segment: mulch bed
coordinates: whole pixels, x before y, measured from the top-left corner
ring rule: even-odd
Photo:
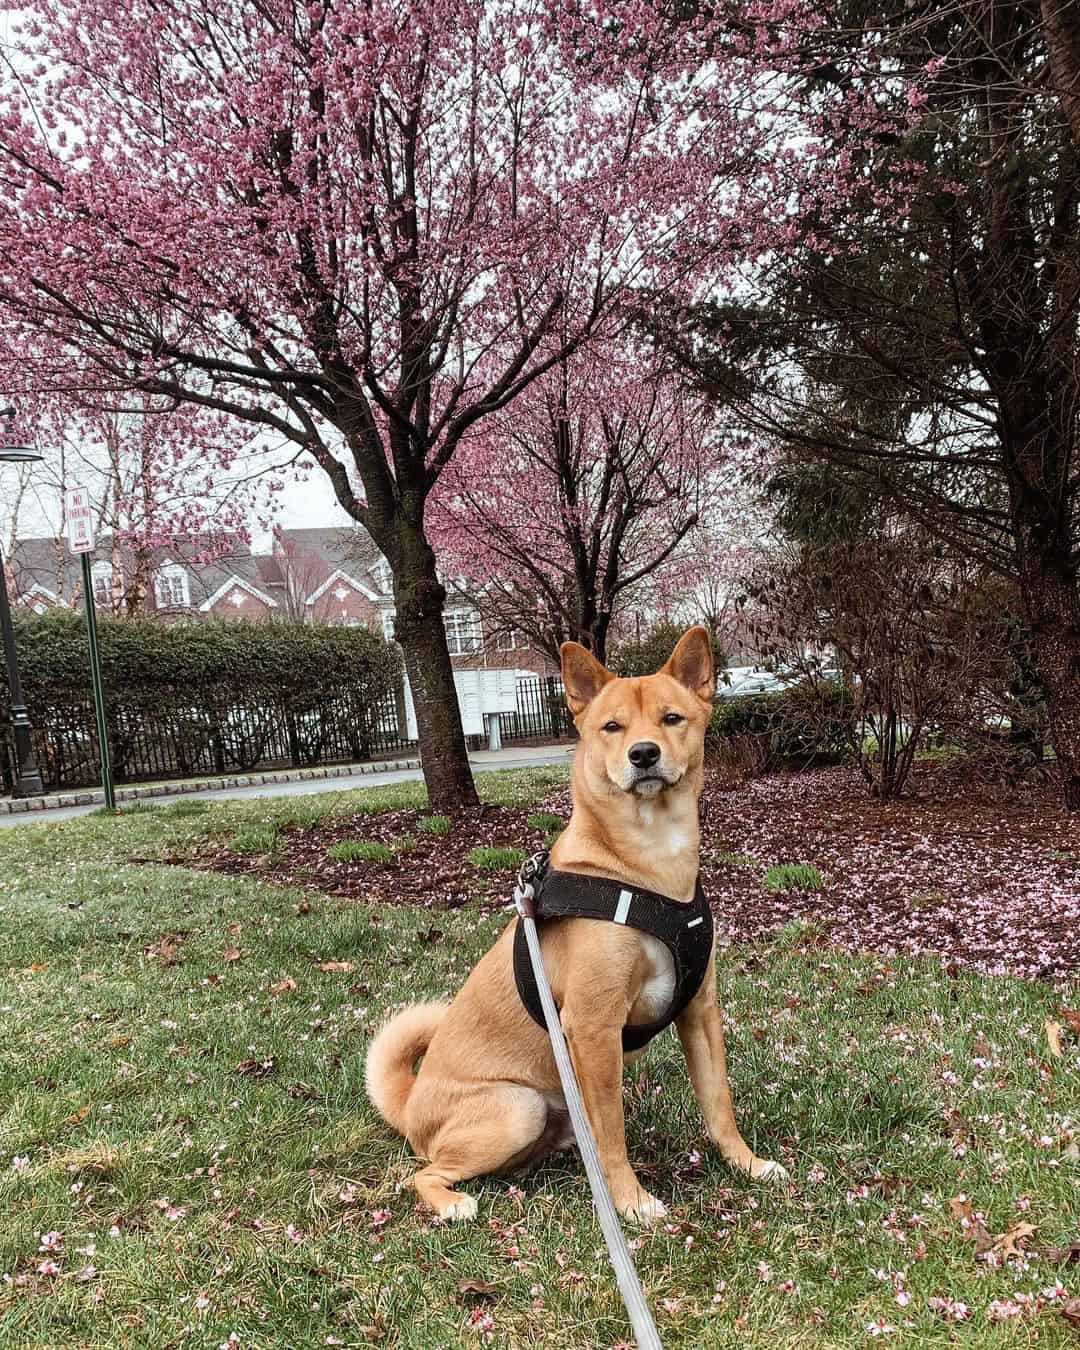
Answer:
[[[896,802],[872,801],[856,773],[839,767],[737,782],[714,774],[706,787],[703,832],[703,878],[725,942],[754,941],[795,918],[814,921],[832,946],[888,953],[936,953],[990,973],[1010,972],[1032,977],[1064,977],[1080,968],[1080,821],[1065,814],[1052,783],[1006,792],[958,783],[944,765],[921,766],[913,793]],[[307,829],[283,830],[273,856],[238,855],[218,846],[199,855],[195,865],[315,888],[331,894],[378,902],[448,908],[474,900],[493,906],[508,900],[514,872],[483,872],[467,860],[476,845],[512,846],[530,852],[544,847],[544,834],[526,823],[530,811],[491,806],[456,817],[449,836],[426,835],[418,827],[423,811],[390,811]],[[334,862],[325,857],[328,846],[343,839],[370,839],[390,843],[409,833],[417,842],[389,862]],[[814,864],[824,876],[822,890],[771,893],[762,882],[766,867],[785,862]],[[544,809],[569,817],[569,790],[550,797]]]
[[[446,835],[427,834],[419,826],[427,811],[412,809],[360,814],[314,827],[288,826],[279,832],[273,854],[236,854],[225,844],[205,850],[195,859],[196,864],[232,874],[256,874],[275,883],[308,886],[332,895],[380,903],[419,905],[437,909],[458,907],[490,892],[493,900],[509,900],[515,875],[514,869],[498,873],[479,868],[469,861],[469,851],[479,846],[518,848],[529,854],[545,848],[546,834],[528,824],[527,817],[540,808],[523,810],[485,804],[479,811],[455,815],[451,832]],[[404,836],[414,837],[407,850],[396,852],[390,861],[335,861],[326,856],[331,845],[350,840],[374,841],[392,846]]]

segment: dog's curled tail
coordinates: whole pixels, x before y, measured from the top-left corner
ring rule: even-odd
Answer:
[[[435,1001],[410,1006],[396,1015],[379,1030],[369,1048],[366,1059],[365,1075],[367,1095],[385,1121],[401,1134],[405,1134],[405,1108],[415,1081],[414,1064],[424,1053],[449,1007],[447,1002]]]

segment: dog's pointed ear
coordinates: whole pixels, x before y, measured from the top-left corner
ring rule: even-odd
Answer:
[[[568,641],[560,645],[562,677],[567,705],[576,719],[605,685],[616,677],[609,671],[585,648],[576,642]]]
[[[712,649],[709,633],[704,626],[696,625],[683,634],[669,659],[659,672],[669,675],[700,698],[703,702],[711,703],[715,687],[715,679]]]

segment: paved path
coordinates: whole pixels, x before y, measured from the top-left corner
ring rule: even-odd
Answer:
[[[420,769],[403,769],[370,774],[312,779],[289,782],[269,782],[243,787],[223,788],[187,793],[179,797],[154,798],[152,804],[166,806],[170,801],[198,799],[213,800],[283,797],[375,787],[423,777]],[[562,744],[536,747],[511,747],[497,752],[483,751],[470,754],[470,762],[476,771],[533,767],[545,764],[568,762],[574,746]],[[101,809],[93,804],[11,815],[0,815],[0,828],[39,824],[60,821]]]

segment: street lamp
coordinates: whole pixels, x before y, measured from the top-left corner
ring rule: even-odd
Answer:
[[[46,790],[35,758],[32,739],[32,726],[24,704],[17,662],[17,656],[4,563],[0,554],[0,624],[9,686],[11,718],[15,749],[15,775],[13,795],[17,797],[40,796]],[[28,447],[15,446],[0,448],[0,463],[27,463],[40,462],[44,457]]]

